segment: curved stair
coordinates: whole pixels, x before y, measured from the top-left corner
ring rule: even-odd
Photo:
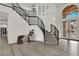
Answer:
[[[42,31],[44,35],[44,43],[46,42],[45,39],[46,40],[45,27],[45,26],[43,22],[40,18],[40,17],[37,16],[36,13],[37,12],[25,10],[17,3],[0,3],[0,5],[1,5],[11,8],[15,11],[27,22],[28,22],[29,25],[37,25]],[[59,44],[59,32],[57,28],[53,25],[51,25],[51,32],[49,33],[54,33],[52,36],[54,35],[55,36],[57,40],[57,44]],[[53,30],[54,30],[54,31],[53,32]]]
[[[44,44],[45,42],[45,27],[43,22],[36,14],[36,12],[31,11],[27,11],[26,9],[26,12],[23,8],[22,9],[18,3],[8,3],[10,4],[4,3],[5,4],[1,3],[0,4],[1,5],[11,8],[19,14],[24,20],[28,22],[29,25],[37,25],[42,31],[44,35]]]

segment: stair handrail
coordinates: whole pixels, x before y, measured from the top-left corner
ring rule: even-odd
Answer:
[[[7,6],[5,7],[13,8],[10,6],[6,5],[2,3],[0,3],[0,5]]]
[[[26,13],[25,10],[21,7],[20,6],[18,3],[14,3],[18,5],[18,7],[24,11],[24,13]],[[13,2],[12,4],[14,4]],[[17,7],[16,5],[15,7]]]
[[[54,34],[58,41],[59,41],[59,31],[55,25],[51,24],[51,33],[52,31],[52,26],[54,29],[54,31],[53,36]],[[59,43],[60,42],[58,42],[58,43]]]

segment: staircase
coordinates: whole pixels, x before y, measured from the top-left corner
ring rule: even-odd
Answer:
[[[45,30],[45,43],[48,44],[55,44],[55,43],[59,44],[59,32],[57,28],[53,25],[51,23],[51,31],[50,32],[47,30]]]
[[[49,35],[50,36],[50,35],[53,36],[54,35],[54,37],[56,37],[58,42],[57,43],[59,44],[59,32],[58,29],[54,26],[54,30],[56,30],[53,35],[52,34],[48,34],[48,35],[47,34],[45,34],[45,26],[42,20],[40,19],[41,18],[36,15],[36,12],[33,11],[24,10],[22,7],[20,7],[20,5],[18,3],[9,3],[8,5],[7,3],[0,3],[0,5],[6,6],[6,7],[12,8],[15,11],[27,22],[28,22],[29,25],[37,25],[41,29],[44,35],[44,44],[46,41],[45,40],[47,39],[45,37],[47,37]],[[53,33],[53,31],[52,31],[53,29],[52,28],[53,28],[53,26],[51,26],[51,32],[50,33]],[[47,36],[46,36],[47,35]]]
[[[50,31],[49,33],[46,29],[45,34],[45,43],[51,45],[49,44],[53,45],[51,44],[56,44],[57,42],[55,35],[53,35]]]

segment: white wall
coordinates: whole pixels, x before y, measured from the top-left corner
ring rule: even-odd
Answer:
[[[30,30],[34,29],[35,39],[35,41],[42,41],[43,42],[44,41],[44,37],[43,33],[40,28],[36,25],[31,25],[30,28]]]
[[[23,3],[19,3],[20,6],[24,9],[29,10],[27,11],[32,11],[32,9],[29,5],[28,7],[29,4]]]
[[[12,11],[9,16],[8,21],[8,38],[9,42],[8,40],[9,43],[13,43],[17,42],[17,39],[18,35],[27,35],[29,32],[29,26],[27,22],[19,15],[14,11]]]
[[[63,35],[63,26],[62,19],[62,15],[61,8],[56,6],[56,10],[57,8],[56,13],[56,18],[55,16],[56,20],[55,21],[55,26],[58,28],[59,32],[60,39]]]

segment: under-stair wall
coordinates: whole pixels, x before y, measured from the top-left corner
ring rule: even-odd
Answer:
[[[39,41],[44,42],[44,36],[42,32],[38,26],[36,25],[30,25],[30,30],[34,29],[35,41]]]
[[[20,35],[27,35],[29,32],[29,26],[27,22],[19,15],[17,14],[19,13],[17,13],[13,10],[12,9],[5,6],[0,5],[0,12],[3,12],[8,13],[8,28],[7,26],[8,32],[8,42],[9,44],[14,43],[18,42],[17,41],[17,36]]]

